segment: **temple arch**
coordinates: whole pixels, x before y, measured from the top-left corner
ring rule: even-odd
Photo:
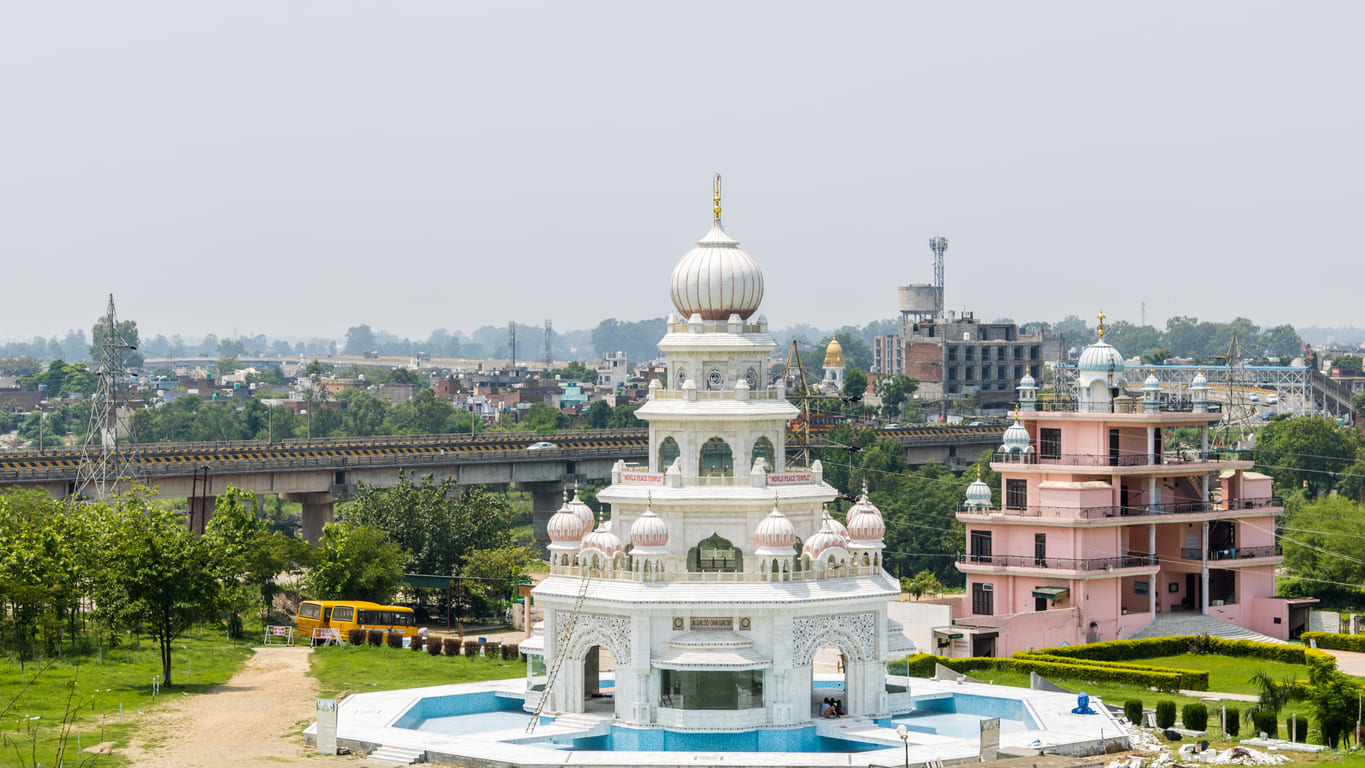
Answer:
[[[698,475],[703,476],[722,476],[727,477],[733,475],[733,456],[729,444],[719,437],[711,437],[701,448],[699,458],[699,468]]]

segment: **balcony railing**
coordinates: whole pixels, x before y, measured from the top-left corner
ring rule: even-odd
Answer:
[[[1086,507],[1040,506],[1028,506],[1020,508],[984,509],[969,507],[964,503],[959,505],[959,514],[994,515],[1000,514],[1012,516],[1072,519],[1101,519],[1119,517],[1136,517],[1193,514],[1211,512],[1248,510],[1281,507],[1283,503],[1281,498],[1276,496],[1229,500],[1223,504],[1206,504],[1202,502],[1178,502],[1143,505]]]
[[[1207,556],[1210,561],[1223,561],[1282,556],[1282,548],[1278,545],[1267,545],[1254,547],[1233,547],[1210,549]],[[1181,558],[1188,560],[1202,560],[1201,548],[1181,548]]]
[[[1214,461],[1218,455],[1214,452],[1194,449],[1168,452],[1157,454],[1146,453],[1096,454],[1041,454],[1034,445],[1034,451],[1027,453],[997,451],[994,457],[994,462],[1036,465],[1138,467]]]
[[[1042,557],[1018,555],[988,555],[967,553],[959,555],[958,561],[965,564],[998,567],[1036,568],[1090,572],[1126,568],[1150,567],[1157,565],[1157,556],[1152,554],[1134,554],[1112,557],[1076,559],[1071,558]]]

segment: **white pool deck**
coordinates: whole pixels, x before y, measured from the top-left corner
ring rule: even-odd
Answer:
[[[907,760],[904,746],[893,729],[878,727],[869,719],[852,717],[834,720],[811,719],[820,736],[885,744],[887,749],[854,753],[573,751],[537,745],[553,738],[597,736],[609,732],[613,719],[592,715],[570,715],[536,727],[530,735],[518,729],[453,736],[392,726],[420,698],[492,691],[520,699],[525,685],[524,678],[357,694],[345,698],[338,709],[338,743],[365,752],[383,745],[423,750],[431,763],[457,765],[542,767],[579,766],[786,766],[903,766]],[[955,692],[1022,701],[1039,729],[1001,735],[1001,750],[1036,750],[1079,755],[1102,753],[1107,742],[1127,743],[1127,731],[1094,697],[1090,700],[1096,715],[1073,715],[1070,711],[1076,704],[1076,695],[984,684],[912,679],[911,692],[916,697]],[[909,764],[977,762],[979,753],[979,740],[913,733],[909,750]],[[316,733],[316,722],[303,732],[310,744]]]

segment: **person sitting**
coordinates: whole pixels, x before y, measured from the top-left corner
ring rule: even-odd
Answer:
[[[826,698],[822,703],[820,711],[820,718],[830,718],[837,717],[836,709],[829,698]]]
[[[844,702],[840,699],[836,699],[835,702],[836,716],[841,717],[848,714]]]

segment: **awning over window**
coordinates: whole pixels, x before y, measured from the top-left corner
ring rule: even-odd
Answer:
[[[1061,599],[1065,599],[1069,594],[1069,588],[1065,587],[1039,587],[1032,590],[1032,596],[1035,598],[1044,598],[1054,602]]]

